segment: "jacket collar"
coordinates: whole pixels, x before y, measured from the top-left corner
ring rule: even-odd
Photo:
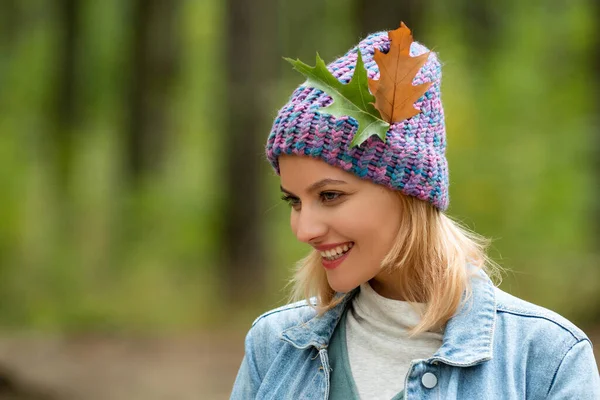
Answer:
[[[446,324],[442,345],[428,361],[440,361],[450,365],[459,366],[470,366],[492,359],[492,349],[496,315],[495,287],[483,270],[471,278],[471,296],[464,301],[460,309]],[[297,348],[302,349],[312,346],[320,350],[327,347],[336,326],[340,319],[343,312],[360,289],[357,288],[345,294],[340,293],[335,296],[343,297],[340,303],[321,316],[317,316],[305,322],[287,329],[281,333],[281,338]]]
[[[446,324],[442,345],[430,359],[432,361],[438,360],[450,365],[467,367],[492,359],[494,334],[496,318],[495,286],[483,271],[479,272],[471,278],[471,296],[465,301],[460,309]]]
[[[313,346],[320,350],[327,347],[335,329],[346,307],[352,298],[360,291],[359,287],[345,294],[341,293],[336,294],[336,298],[342,297],[341,302],[321,316],[316,316],[306,322],[300,324],[287,329],[282,332],[281,338],[296,347],[302,349]]]

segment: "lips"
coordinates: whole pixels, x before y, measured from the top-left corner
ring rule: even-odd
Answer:
[[[323,251],[329,250],[345,245],[353,244],[353,242],[349,241],[347,242],[343,242],[330,244],[324,245],[314,246],[315,249],[322,252]]]
[[[345,253],[340,257],[334,260],[329,260],[323,257],[321,259],[323,267],[329,270],[332,270],[338,267],[349,255],[352,251],[354,247],[352,247]]]
[[[322,251],[320,253],[322,257],[326,258],[330,261],[332,261],[338,258],[348,251],[353,247],[353,243],[349,243],[351,244],[344,244],[343,246],[339,246],[334,248],[330,250]]]

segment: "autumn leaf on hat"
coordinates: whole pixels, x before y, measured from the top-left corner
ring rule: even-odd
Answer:
[[[374,57],[380,71],[380,80],[369,79],[362,58],[361,52],[357,49],[357,60],[352,78],[348,84],[344,84],[331,74],[317,52],[315,68],[297,60],[285,58],[297,70],[307,77],[306,85],[322,90],[332,97],[333,103],[318,111],[337,117],[350,116],[358,122],[358,128],[351,142],[351,147],[358,147],[371,136],[376,135],[384,142],[391,123],[402,121],[419,113],[412,104],[427,91],[431,83],[413,86],[412,81],[418,71],[426,61],[429,53],[416,57],[410,57],[409,52],[412,37],[408,28],[401,22],[401,27],[388,33],[391,42],[389,52],[385,54],[376,49]]]
[[[351,81],[347,84],[343,84],[329,72],[324,62],[317,53],[315,67],[311,67],[299,60],[285,59],[293,65],[295,69],[302,73],[308,78],[306,85],[322,90],[332,97],[333,101],[330,105],[318,111],[329,114],[336,117],[349,116],[354,118],[358,123],[358,129],[351,143],[352,148],[359,145],[372,135],[377,135],[384,141],[390,125],[381,119],[378,111],[374,106],[375,97],[368,91],[367,74],[360,52],[358,50],[357,61]]]
[[[379,67],[380,75],[380,80],[368,79],[368,87],[376,99],[375,106],[380,113],[382,119],[389,123],[400,122],[421,112],[412,106],[431,86],[431,81],[413,87],[412,82],[417,73],[428,59],[429,52],[412,58],[409,53],[411,44],[413,42],[411,32],[403,22],[401,27],[393,31],[388,32],[388,36],[391,42],[389,52],[386,54],[375,48],[374,59]]]

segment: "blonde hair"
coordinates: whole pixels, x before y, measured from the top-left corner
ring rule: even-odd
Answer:
[[[381,269],[397,276],[396,288],[403,294],[404,300],[413,303],[426,303],[424,310],[419,310],[422,317],[418,325],[414,326],[409,333],[414,335],[431,330],[438,330],[455,314],[462,302],[468,300],[471,294],[469,282],[470,277],[482,269],[492,278],[499,282],[501,267],[488,257],[487,252],[491,240],[474,233],[460,223],[453,220],[428,202],[396,192],[403,211],[399,230],[391,248],[381,264]],[[314,249],[309,255],[297,263],[295,273],[290,283],[292,285],[291,300],[306,299],[320,316],[341,302],[343,296],[335,296],[335,292],[329,285],[326,274],[321,264],[321,255]],[[316,298],[316,305],[312,305],[310,298]]]

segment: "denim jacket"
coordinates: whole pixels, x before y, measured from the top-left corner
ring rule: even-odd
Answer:
[[[590,341],[582,331],[560,315],[512,296],[495,287],[486,275],[482,273],[480,277],[472,278],[472,296],[446,324],[442,345],[431,358],[412,360],[405,381],[404,399],[503,399],[555,399],[600,400],[600,380]],[[359,288],[345,295],[341,303],[320,317],[304,302],[297,302],[270,311],[257,318],[246,336],[244,357],[233,388],[231,399],[329,399],[330,368],[328,360],[328,344],[342,313]]]

